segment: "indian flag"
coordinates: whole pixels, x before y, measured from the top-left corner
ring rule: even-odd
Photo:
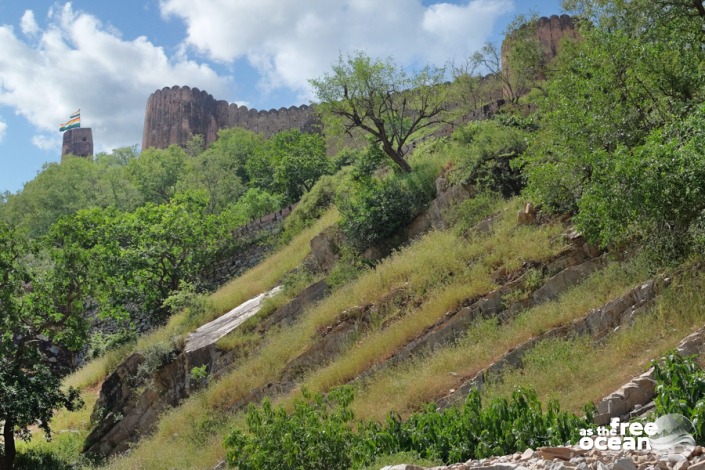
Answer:
[[[80,128],[80,108],[70,115],[70,120],[65,123],[60,125],[60,132],[75,128]]]

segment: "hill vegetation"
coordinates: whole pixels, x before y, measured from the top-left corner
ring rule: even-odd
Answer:
[[[656,412],[680,412],[702,423],[702,372],[694,361],[668,352],[705,321],[703,264],[705,192],[705,110],[702,39],[705,16],[700,1],[568,0],[565,7],[575,14],[580,38],[563,42],[559,56],[549,64],[529,25],[517,21],[507,62],[535,72],[517,77],[499,69],[482,79],[456,68],[453,84],[439,83],[440,71],[425,70],[409,78],[391,62],[356,55],[334,67],[333,74],[315,81],[330,128],[370,134],[367,144],[328,156],[324,136],[290,131],[267,138],[241,129],[227,129],[207,149],[198,135],[184,148],[119,149],[91,160],[74,158],[46,167],[17,194],[5,195],[0,206],[0,420],[4,428],[0,468],[212,468],[223,460],[239,468],[379,468],[387,463],[446,463],[575,440],[575,431],[596,417],[598,401],[656,361]],[[104,458],[83,454],[84,440],[104,416],[94,407],[105,379],[132,353],[140,354],[140,394],[150,387],[150,377],[176,359],[190,332],[279,284],[283,290],[266,300],[260,312],[216,342],[214,348],[231,362],[216,374],[207,366],[190,369],[192,391],[124,454]],[[204,274],[221,254],[241,249],[233,233],[252,220],[297,202],[281,231],[265,239],[270,251],[265,260],[215,290]],[[509,83],[530,92],[512,97],[495,119],[459,124],[467,105],[489,101]],[[277,324],[277,317],[319,281],[326,281],[327,293]],[[605,312],[623,303],[615,324],[583,327],[594,311]],[[74,355],[82,366],[68,374],[46,350],[53,347]],[[471,59],[478,66],[497,58],[497,49],[487,46]],[[321,265],[313,238],[328,246],[330,265]],[[651,286],[651,298],[633,301],[642,286]],[[429,217],[434,231],[411,231]],[[466,196],[456,200],[447,195],[459,187]],[[534,114],[526,113],[525,99],[538,106]],[[46,442],[35,424],[55,437]],[[695,437],[704,440],[700,423]]]

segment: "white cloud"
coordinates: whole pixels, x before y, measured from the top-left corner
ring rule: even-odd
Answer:
[[[443,66],[449,59],[463,58],[480,48],[490,35],[494,23],[499,16],[514,9],[513,0],[466,0],[459,4],[441,3],[425,6],[418,0],[288,0],[243,0],[236,2],[228,0],[162,0],[160,4],[162,16],[182,18],[187,28],[186,45],[218,61],[228,62],[245,57],[261,75],[261,85],[266,89],[285,87],[306,95],[308,88],[308,79],[316,77],[327,71],[340,54],[360,50],[377,57],[393,57],[402,64],[430,63]]]
[[[0,142],[2,142],[6,133],[7,129],[7,123],[3,121],[0,121]]]
[[[132,40],[124,40],[115,31],[104,26],[96,17],[73,9],[68,2],[62,7],[50,9],[47,28],[39,29],[30,10],[23,15],[21,25],[23,32],[34,32],[35,41],[28,43],[17,37],[10,26],[0,26],[0,104],[10,106],[36,126],[39,134],[32,140],[39,148],[55,148],[60,146],[59,124],[66,121],[70,113],[79,107],[82,111],[82,125],[92,128],[98,151],[140,143],[146,102],[150,93],[165,86],[184,85],[205,89],[217,96],[225,96],[229,79],[219,76],[211,67],[184,58],[170,59],[161,47],[156,46],[142,36]]]
[[[38,148],[44,150],[54,150],[61,147],[62,142],[62,138],[55,135],[35,135],[32,139],[32,143]]]
[[[32,10],[26,10],[23,15],[21,19],[20,24],[21,30],[25,35],[32,36],[36,35],[39,31],[39,27],[35,19],[34,14]]]

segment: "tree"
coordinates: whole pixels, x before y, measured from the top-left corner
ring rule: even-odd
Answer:
[[[251,185],[269,192],[282,195],[286,202],[291,203],[298,201],[303,194],[308,191],[323,174],[330,174],[333,170],[333,162],[327,157],[324,139],[320,135],[303,133],[298,130],[290,130],[276,134],[267,140],[252,156],[246,163],[246,168]]]
[[[594,173],[606,158],[617,158],[617,152],[643,145],[652,131],[683,119],[704,99],[705,77],[702,73],[705,51],[692,45],[702,43],[703,21],[692,2],[667,2],[673,5],[665,8],[664,3],[647,0],[574,0],[566,3],[587,20],[578,23],[582,40],[565,44],[556,62],[555,71],[546,87],[546,97],[540,101],[541,130],[522,159],[531,197],[546,208],[561,211],[577,211],[582,194],[590,187]]]
[[[500,51],[494,43],[486,43],[481,50],[474,53],[469,60],[469,74],[488,73],[500,82],[503,89],[504,96],[512,102],[518,102],[519,98],[538,85],[545,77],[547,72],[548,58],[537,36],[538,17],[534,15],[530,18],[520,15],[509,25],[505,33],[506,39]]]
[[[25,263],[28,257],[38,255],[38,247],[4,225],[0,223],[0,421],[2,425],[3,448],[0,457],[0,470],[11,470],[16,456],[15,438],[30,439],[29,426],[38,425],[49,438],[51,420],[55,409],[64,407],[72,411],[83,404],[76,389],[61,390],[61,377],[50,366],[40,347],[42,341],[76,350],[84,343],[86,332],[82,306],[87,287],[85,276],[87,269],[86,259],[78,252],[59,246],[49,246],[51,268],[43,272],[30,268]]]
[[[697,242],[702,246],[705,229],[705,192],[702,188],[702,182],[705,176],[705,107],[701,104],[691,115],[664,128],[653,130],[644,144],[633,148],[620,147],[613,155],[601,151],[593,156],[595,170],[590,184],[579,201],[580,211],[577,217],[578,226],[588,237],[604,246],[634,240],[648,243],[658,261],[673,261],[688,253]]]
[[[159,204],[168,202],[176,192],[177,184],[183,175],[186,161],[186,153],[180,146],[172,145],[165,149],[150,148],[143,151],[139,158],[130,161],[128,167],[145,202],[151,202]]]
[[[100,304],[100,310],[113,316],[125,313],[124,306],[129,304],[138,305],[153,324],[163,321],[169,312],[163,305],[164,300],[178,289],[182,281],[198,284],[203,270],[215,251],[222,232],[215,224],[215,217],[207,213],[208,199],[203,193],[176,194],[169,203],[160,205],[149,203],[128,214],[112,209],[94,209],[79,211],[75,216],[63,218],[52,227],[52,234],[64,244],[73,247],[91,262],[91,280],[98,285],[94,297]]]
[[[275,189],[286,197],[289,202],[297,202],[304,193],[309,191],[321,176],[332,173],[332,161],[327,157],[324,139],[318,134],[308,134],[295,130],[291,130],[279,133],[269,139],[267,143],[267,149],[274,161],[274,172],[273,177]]]
[[[330,125],[337,120],[345,133],[352,135],[352,129],[361,129],[372,136],[380,144],[385,153],[405,172],[410,172],[411,168],[404,158],[407,143],[414,134],[442,122],[445,114],[447,88],[444,84],[445,70],[427,66],[415,74],[409,74],[390,59],[382,60],[369,58],[361,51],[345,60],[341,57],[337,65],[333,65],[333,72],[310,82],[321,104],[321,108]]]

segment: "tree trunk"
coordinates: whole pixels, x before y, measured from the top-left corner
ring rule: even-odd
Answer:
[[[12,470],[16,454],[16,450],[14,436],[14,422],[12,418],[7,418],[4,423],[3,433],[4,443],[4,454],[0,460],[0,470]]]
[[[391,145],[388,141],[383,141],[383,150],[404,172],[409,173],[413,170],[405,159],[404,160],[403,154],[395,152]]]

